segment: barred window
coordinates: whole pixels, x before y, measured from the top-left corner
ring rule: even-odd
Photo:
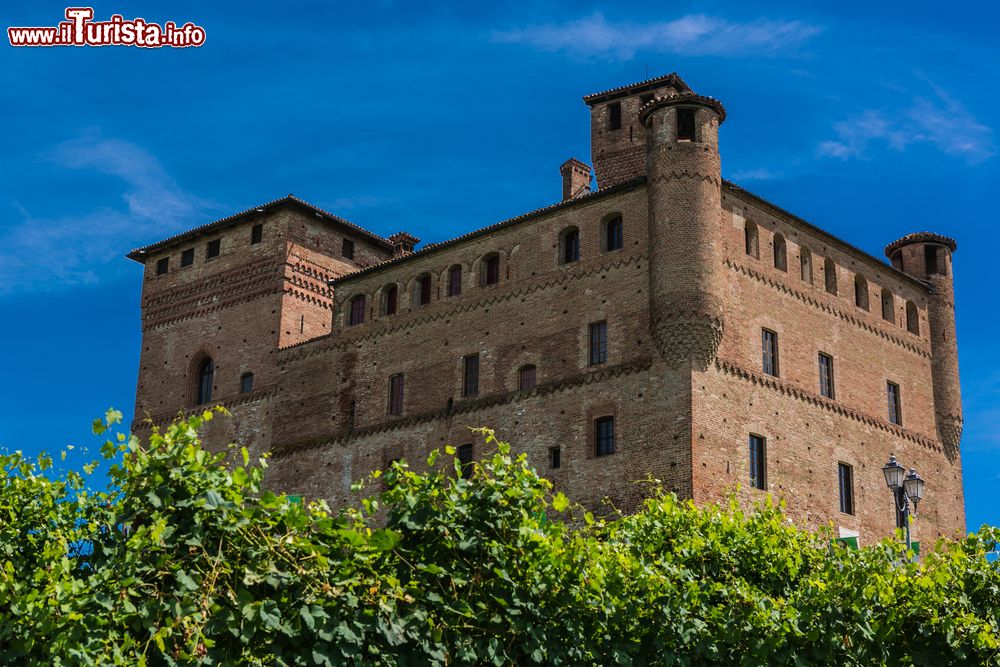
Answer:
[[[594,423],[595,431],[595,455],[599,457],[613,454],[615,451],[614,416],[606,416],[596,419]]]
[[[605,363],[608,357],[607,345],[608,341],[607,336],[607,322],[603,321],[590,324],[589,331],[589,365],[595,365]]]
[[[820,395],[834,400],[834,379],[833,360],[832,356],[820,352],[818,356],[819,360],[819,373]]]
[[[365,295],[357,295],[350,300],[349,320],[348,325],[351,326],[361,324],[365,321],[366,303],[366,299]]]
[[[752,488],[766,490],[766,440],[762,436],[751,434],[749,437],[749,460],[750,484]]]
[[[519,370],[519,390],[529,390],[535,387],[536,381],[536,367],[530,364],[521,367]]]
[[[404,375],[400,373],[391,376],[389,379],[389,390],[388,413],[394,416],[402,414],[403,409],[404,389]],[[352,405],[352,413],[353,411],[353,403]],[[352,415],[352,423],[353,421],[353,413]]]
[[[474,456],[473,448],[473,444],[464,444],[458,447],[457,453],[460,465],[461,475],[464,479],[469,479],[472,477]]]
[[[778,339],[778,334],[772,331],[766,329],[762,329],[762,368],[764,373],[774,376],[779,376]]]
[[[463,362],[463,388],[462,393],[463,397],[472,397],[478,395],[479,391],[479,354],[472,354],[464,357]]]

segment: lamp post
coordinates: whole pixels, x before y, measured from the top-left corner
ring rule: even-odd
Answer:
[[[888,463],[882,468],[888,488],[893,492],[895,506],[898,513],[902,515],[906,546],[909,551],[911,547],[910,520],[911,506],[914,517],[917,512],[917,507],[924,494],[924,481],[912,467],[907,475],[904,467],[899,464],[895,456],[891,454]]]

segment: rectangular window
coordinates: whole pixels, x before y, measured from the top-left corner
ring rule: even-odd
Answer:
[[[343,239],[342,246],[342,255],[344,258],[354,260],[354,241],[347,239]]]
[[[165,257],[158,260],[156,264],[156,275],[163,275],[167,273],[169,268],[169,257]]]
[[[207,243],[206,248],[206,259],[212,259],[219,256],[221,248],[221,239],[216,239]]]
[[[888,414],[889,420],[892,424],[902,425],[901,412],[900,388],[897,384],[887,381]]]
[[[936,246],[926,245],[924,248],[926,274],[938,274],[938,255]]]
[[[605,416],[595,420],[595,455],[599,457],[614,454],[615,451],[614,416]]]
[[[536,367],[533,365],[525,365],[519,371],[519,390],[529,390],[535,387],[536,381]]]
[[[241,376],[241,380],[240,389],[241,393],[249,393],[253,391],[253,373],[245,373]]]
[[[831,399],[835,399],[834,388],[834,381],[833,358],[829,355],[820,352],[818,356],[819,364],[819,375],[820,395]]]
[[[396,285],[391,285],[386,288],[385,295],[385,315],[391,315],[395,313],[397,309],[397,303],[398,289]]]
[[[495,255],[486,260],[485,285],[497,285],[499,281],[499,256]]]
[[[590,324],[589,331],[589,365],[595,365],[607,362],[607,323],[605,321]]]
[[[853,473],[853,468],[850,464],[842,463],[838,463],[839,485],[840,511],[845,514],[854,515],[854,510]]]
[[[389,379],[389,404],[388,411],[390,415],[401,415],[403,410],[404,384],[404,375],[401,373],[393,375]]]
[[[365,319],[366,303],[366,299],[364,295],[359,295],[350,300],[349,326],[357,325],[363,323]]]
[[[431,277],[428,275],[421,278],[419,282],[419,305],[428,305],[431,301]]]
[[[623,245],[623,222],[621,217],[615,217],[607,222],[606,231],[606,252],[614,251],[622,249]]]
[[[478,395],[479,391],[479,354],[466,355],[463,360],[463,388],[462,393],[463,397],[472,397]]]
[[[695,110],[690,108],[677,108],[677,137],[678,141],[695,141]]]
[[[760,436],[751,434],[749,438],[750,483],[751,487],[763,490],[766,490],[766,439]]]
[[[251,244],[259,244],[262,240],[262,232],[263,224],[257,224],[252,227],[251,232]]]
[[[762,329],[762,368],[764,373],[777,377],[779,373],[778,342],[778,337],[777,333],[766,329]]]
[[[608,130],[611,131],[621,129],[622,125],[622,110],[620,102],[613,102],[608,105]]]
[[[192,265],[194,261],[194,248],[190,248],[183,251],[181,255],[181,266],[186,267]]]
[[[461,476],[465,479],[470,479],[473,472],[473,444],[464,444],[459,446],[457,451],[461,472]]]
[[[561,451],[560,447],[549,447],[549,467],[553,469],[561,468]]]
[[[448,293],[449,296],[457,296],[461,294],[462,288],[462,270],[461,266],[454,266],[449,270]]]

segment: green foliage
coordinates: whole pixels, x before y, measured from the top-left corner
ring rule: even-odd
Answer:
[[[261,490],[265,461],[252,466],[245,450],[213,455],[200,447],[198,428],[214,415],[207,412],[154,433],[146,445],[118,433],[101,450],[113,464],[106,492],[89,491],[88,473],[53,478],[50,457],[29,461],[19,453],[0,455],[0,664],[104,665],[581,664],[900,665],[997,664],[1000,633],[1000,573],[995,559],[1000,530],[985,529],[960,541],[940,543],[917,563],[907,562],[901,545],[891,540],[856,551],[830,547],[829,536],[799,530],[771,503],[744,512],[735,502],[701,508],[656,491],[638,513],[608,522],[582,512],[487,430],[481,430],[494,451],[464,480],[452,448],[429,457],[427,472],[415,473],[399,462],[368,480],[368,496],[358,507],[334,513],[321,501],[310,502]],[[122,414],[112,411],[94,424],[95,434],[111,433]]]

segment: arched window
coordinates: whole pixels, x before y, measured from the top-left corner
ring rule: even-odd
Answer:
[[[253,391],[253,382],[254,378],[253,373],[246,372],[242,374],[240,380],[240,393],[249,393]]]
[[[889,322],[895,322],[894,311],[894,298],[892,292],[887,288],[883,288],[881,293],[882,313],[883,319]]]
[[[560,264],[566,264],[575,262],[579,260],[579,233],[578,229],[574,227],[563,231],[560,235]]]
[[[834,296],[838,293],[837,282],[837,275],[835,262],[831,258],[826,258],[824,264],[824,282],[826,291]]]
[[[520,367],[518,376],[519,390],[529,390],[535,387],[536,381],[536,366],[529,364]]]
[[[759,258],[759,236],[757,224],[750,220],[746,220],[744,229],[745,251],[747,255],[755,258]]]
[[[414,297],[413,302],[418,306],[428,305],[431,301],[431,290],[432,282],[430,274],[426,274],[418,278],[414,286]]]
[[[362,324],[365,320],[366,302],[365,295],[357,295],[351,298],[349,308],[349,318],[348,325],[351,326]]]
[[[617,215],[607,220],[605,224],[605,228],[604,251],[609,252],[619,250],[623,248],[623,221],[621,216]]]
[[[906,318],[907,330],[911,333],[919,335],[919,319],[918,310],[915,304],[911,301],[906,301]]]
[[[454,265],[449,269],[448,276],[448,285],[447,292],[448,296],[457,296],[461,294],[462,288],[462,269],[461,265]]]
[[[198,368],[198,380],[196,396],[196,404],[199,405],[205,404],[211,401],[214,381],[214,362],[210,357],[206,357],[200,364]]]
[[[392,284],[383,288],[382,299],[382,312],[386,315],[391,315],[397,312],[398,300],[398,288],[396,284]]]
[[[775,268],[787,272],[787,251],[785,239],[781,234],[775,234],[773,241],[773,260]]]
[[[490,286],[499,284],[499,256],[496,252],[482,258],[480,269],[480,284],[484,286]]]
[[[800,250],[800,271],[801,279],[811,285],[813,281],[812,264],[811,253],[807,248],[803,247]]]
[[[865,278],[860,275],[856,275],[854,280],[855,298],[856,305],[867,311],[869,310],[869,293],[868,284]]]

